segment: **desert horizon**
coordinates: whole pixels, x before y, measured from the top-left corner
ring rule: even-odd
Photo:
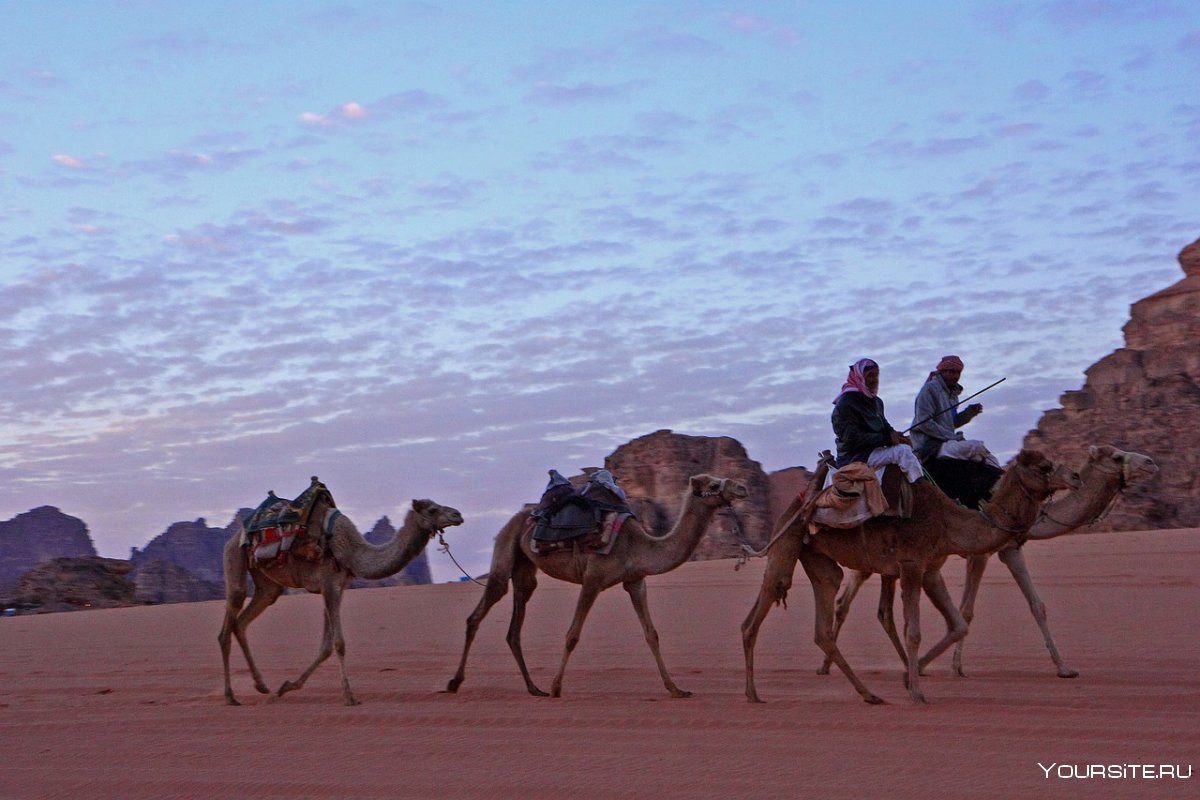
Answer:
[[[527,695],[505,640],[511,602],[502,599],[481,626],[458,694],[442,692],[459,659],[467,616],[483,590],[470,582],[362,590],[347,594],[343,605],[348,675],[361,706],[343,707],[336,656],[325,662],[303,689],[283,697],[255,694],[244,660],[234,648],[234,686],[243,707],[225,706],[217,635],[223,610],[219,601],[0,619],[0,728],[7,753],[0,771],[4,798],[314,797],[715,797],[928,796],[1176,797],[1190,785],[1200,713],[1195,667],[1200,651],[1190,618],[1200,603],[1200,530],[1186,529],[1070,536],[1026,545],[1026,555],[1063,657],[1081,676],[1058,679],[1027,606],[1003,564],[990,562],[966,647],[966,678],[951,676],[948,655],[935,662],[922,682],[929,705],[909,702],[899,661],[875,619],[877,579],[862,591],[839,640],[849,661],[885,705],[865,705],[842,675],[816,676],[821,654],[812,641],[812,594],[799,567],[786,609],[774,607],[760,631],[756,655],[756,685],[766,704],[747,703],[739,627],[757,592],[766,560],[693,562],[649,580],[649,600],[671,675],[694,697],[671,700],[662,685],[624,590],[602,592],[569,663],[561,699]],[[318,650],[322,611],[316,595],[284,596],[248,630],[256,657],[271,689],[299,673]],[[547,689],[558,663],[579,587],[541,576],[524,626],[523,645],[535,682]],[[942,632],[942,618],[922,601],[924,646]],[[944,572],[956,597],[962,586],[963,561],[952,558]],[[1119,777],[1085,777],[1096,764]]]

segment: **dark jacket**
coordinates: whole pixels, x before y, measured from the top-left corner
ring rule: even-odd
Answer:
[[[836,439],[836,464],[838,468],[852,462],[866,462],[871,451],[877,448],[890,446],[893,428],[885,418],[883,401],[879,397],[871,398],[860,392],[847,392],[840,398],[835,406],[831,419]]]

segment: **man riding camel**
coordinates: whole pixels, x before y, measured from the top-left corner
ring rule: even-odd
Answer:
[[[926,463],[935,458],[943,458],[982,462],[999,469],[999,463],[981,440],[967,439],[956,429],[971,421],[983,411],[982,404],[974,403],[961,410],[957,408],[963,389],[959,383],[964,367],[963,361],[957,355],[947,355],[942,358],[919,391],[914,404],[914,416],[911,428],[913,447],[921,461]]]
[[[835,463],[839,469],[853,462],[864,462],[873,469],[891,463],[898,464],[911,484],[923,477],[922,464],[913,451],[911,439],[893,428],[884,415],[884,405],[878,394],[880,368],[875,361],[864,357],[850,366],[849,373],[840,393],[834,401],[835,406],[831,420],[836,439],[837,456]]]

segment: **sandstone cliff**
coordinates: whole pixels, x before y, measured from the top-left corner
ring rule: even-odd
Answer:
[[[135,586],[127,577],[133,566],[129,561],[90,556],[53,558],[30,570],[22,576],[15,594],[6,601],[22,611],[37,613],[78,610],[88,608],[110,608],[136,605]]]
[[[240,526],[240,519],[249,513],[249,509],[241,509],[234,516],[230,523],[222,528],[208,526],[203,518],[188,522],[177,522],[170,525],[165,532],[155,537],[142,549],[133,548],[129,559],[137,566],[153,561],[167,562],[185,570],[196,578],[212,584],[223,585],[222,553],[225,543]]]
[[[1085,370],[1086,382],[1080,390],[1066,392],[1060,399],[1061,408],[1047,411],[1025,440],[1025,446],[1040,448],[1053,458],[1072,464],[1081,463],[1090,444],[1109,444],[1151,455],[1162,469],[1152,482],[1129,489],[1102,524],[1106,530],[1200,526],[1200,239],[1184,248],[1177,258],[1186,276],[1182,280],[1131,305],[1131,320],[1123,327],[1125,346]]]
[[[42,506],[0,523],[0,589],[12,590],[22,575],[48,559],[65,556],[95,556],[96,552],[85,523],[80,519],[64,514],[54,506]]]
[[[691,476],[700,473],[738,480],[747,487],[750,496],[736,505],[733,513],[721,512],[714,519],[692,558],[699,560],[737,556],[741,552],[735,526],[735,515],[747,540],[757,549],[766,543],[771,527],[768,478],[758,462],[752,461],[739,441],[728,437],[691,436],[660,429],[621,446],[605,459],[604,467],[613,473],[629,496],[631,504],[645,528],[660,536],[670,530],[677,518],[683,493]]]

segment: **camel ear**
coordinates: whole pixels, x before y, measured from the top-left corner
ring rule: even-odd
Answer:
[[[415,512],[422,514],[426,514],[432,507],[436,505],[433,501],[426,499],[414,499],[412,502],[412,507]]]
[[[698,494],[707,488],[714,479],[712,477],[705,474],[701,474],[692,476],[689,481],[692,492]]]
[[[1098,447],[1093,445],[1089,447],[1089,460],[1097,460],[1100,454],[1100,451]]]

